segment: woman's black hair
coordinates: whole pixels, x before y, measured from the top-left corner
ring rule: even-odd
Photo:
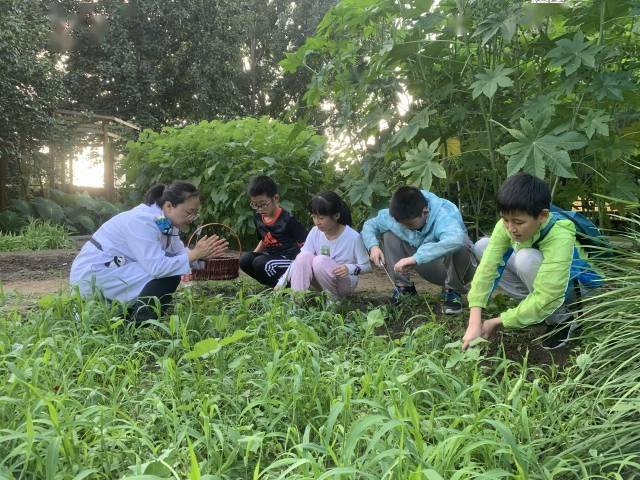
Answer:
[[[309,212],[316,215],[332,215],[339,214],[338,223],[351,226],[352,222],[351,214],[350,210],[343,200],[334,191],[325,191],[313,197],[308,206]]]
[[[184,181],[175,181],[168,185],[158,184],[153,186],[146,192],[145,196],[144,203],[148,205],[156,204],[157,206],[162,207],[167,200],[174,206],[177,206],[190,198],[199,196],[199,193],[196,187],[192,183]]]

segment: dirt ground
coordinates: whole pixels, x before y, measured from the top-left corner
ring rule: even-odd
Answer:
[[[5,294],[12,294],[33,300],[40,296],[65,290],[68,286],[68,279],[71,263],[79,250],[46,250],[34,252],[0,252],[0,283]],[[441,316],[438,298],[439,288],[427,282],[417,275],[411,276],[421,296],[405,305],[394,320],[390,320],[385,328],[391,337],[399,337],[408,328],[412,330],[418,327],[431,312],[435,312],[443,321],[450,325],[452,331],[463,331],[466,320],[465,314],[445,318]],[[540,347],[538,337],[544,333],[544,327],[537,327],[524,331],[499,333],[505,347],[505,354],[510,358],[518,361],[527,356],[531,364],[546,365],[554,363],[564,365],[570,357],[570,351],[565,348],[550,353]],[[392,290],[392,285],[383,270],[374,267],[374,271],[361,276],[358,288],[349,303],[352,307],[366,309],[387,304]],[[499,342],[493,342],[491,349],[496,354]]]
[[[0,280],[4,288],[5,292],[14,291],[23,295],[55,293],[67,287],[71,263],[77,254],[78,250],[44,250],[35,252],[0,252]],[[392,287],[388,279],[381,269],[375,267],[374,272],[361,276],[358,291],[366,296],[375,295],[391,295]],[[415,274],[414,279],[418,291],[434,293],[439,290]],[[245,275],[241,271],[241,276]]]
[[[0,252],[0,281],[5,292],[14,292],[25,295],[36,295],[53,293],[65,288],[68,284],[69,269],[74,258],[77,254],[77,250],[45,250],[34,252]]]

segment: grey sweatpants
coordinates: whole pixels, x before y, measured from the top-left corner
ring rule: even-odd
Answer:
[[[533,286],[539,269],[543,260],[543,255],[539,250],[532,248],[523,248],[511,255],[506,264],[498,286],[509,296],[516,299],[522,299],[529,295],[533,290]],[[575,300],[575,295],[572,288],[565,303],[544,320],[548,324],[553,325],[561,322],[570,316],[570,314],[567,304]],[[474,247],[474,251],[477,258],[481,258],[489,243],[489,237],[483,237],[477,241]]]
[[[466,293],[468,289],[468,284],[473,277],[477,264],[473,251],[473,244],[467,236],[464,245],[449,255],[439,258],[425,264],[414,265],[413,269],[422,277],[430,283],[454,290],[459,293]],[[409,273],[402,274],[393,271],[393,267],[400,259],[412,256],[416,253],[417,249],[389,231],[382,235],[382,247],[386,264],[390,274],[394,275],[394,280],[397,286],[408,286],[412,284]]]

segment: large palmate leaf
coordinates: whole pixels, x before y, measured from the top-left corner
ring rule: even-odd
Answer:
[[[524,118],[520,118],[520,129],[506,129],[517,141],[509,143],[499,148],[498,151],[509,158],[507,166],[507,174],[511,175],[522,170],[544,179],[546,169],[550,170],[554,175],[566,178],[575,178],[568,152],[585,146],[587,142],[585,137],[577,132],[571,131],[558,134],[546,130],[546,122],[539,124],[533,124]]]
[[[420,130],[429,126],[430,120],[430,115],[437,112],[434,110],[427,107],[417,112],[416,112],[407,125],[403,127],[395,133],[389,145],[389,148],[393,148],[403,142],[408,142],[415,137]]]
[[[420,141],[417,147],[407,152],[406,156],[407,160],[400,167],[400,172],[404,177],[408,178],[410,183],[424,189],[430,189],[434,175],[439,178],[446,178],[446,172],[442,165],[435,160],[439,147],[440,140],[438,139],[429,144],[424,139]]]
[[[371,207],[373,203],[372,201],[375,195],[383,196],[387,194],[387,189],[383,180],[377,175],[371,180],[366,175],[353,182],[349,182],[348,191],[348,197],[351,204],[362,203],[368,207]]]
[[[470,85],[473,89],[472,96],[475,100],[480,94],[483,94],[489,98],[493,97],[499,87],[509,87],[513,85],[513,81],[507,76],[514,71],[512,68],[505,68],[504,65],[499,65],[493,70],[487,69],[484,73],[476,74],[476,81]]]
[[[515,34],[520,15],[519,11],[512,11],[505,14],[493,14],[489,16],[479,24],[472,37],[482,37],[481,44],[484,45],[496,35],[500,31],[502,38],[507,42],[511,42]]]
[[[616,72],[612,73],[608,72],[605,72],[595,75],[591,84],[590,89],[594,94],[598,100],[608,99],[622,101],[624,100],[623,93],[627,90],[633,89],[634,85],[630,79],[629,73],[623,72]]]
[[[525,101],[521,110],[522,114],[514,118],[518,118],[523,115],[523,116],[535,122],[548,122],[553,116],[556,110],[555,105],[559,102],[553,92],[548,94],[542,94],[531,98]]]
[[[569,76],[575,72],[583,65],[590,68],[595,68],[595,55],[603,48],[589,41],[585,41],[583,33],[579,30],[571,40],[565,38],[555,42],[556,47],[549,52],[546,57],[553,60],[549,63],[550,67],[563,67],[566,75]]]
[[[609,126],[607,123],[611,121],[611,117],[605,112],[601,110],[589,110],[586,115],[581,115],[582,121],[580,125],[580,129],[585,132],[586,136],[591,139],[595,133],[605,136],[609,136]]]

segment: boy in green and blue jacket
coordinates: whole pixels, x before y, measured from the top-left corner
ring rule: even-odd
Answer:
[[[550,333],[543,343],[544,348],[552,349],[564,346],[571,336],[576,326],[567,307],[580,296],[581,287],[593,288],[600,285],[601,279],[592,269],[576,237],[576,225],[569,219],[555,217],[550,213],[551,199],[550,190],[545,182],[529,174],[519,173],[509,178],[503,185],[497,195],[497,206],[502,218],[496,224],[490,239],[484,238],[477,242],[474,249],[476,254],[481,260],[475,273],[468,296],[470,311],[468,327],[463,338],[463,349],[467,348],[471,341],[479,337],[488,338],[496,328],[515,329],[522,328],[546,321]],[[517,306],[506,310],[497,317],[482,321],[482,311],[487,305],[493,291],[499,285],[509,296],[522,300]]]

